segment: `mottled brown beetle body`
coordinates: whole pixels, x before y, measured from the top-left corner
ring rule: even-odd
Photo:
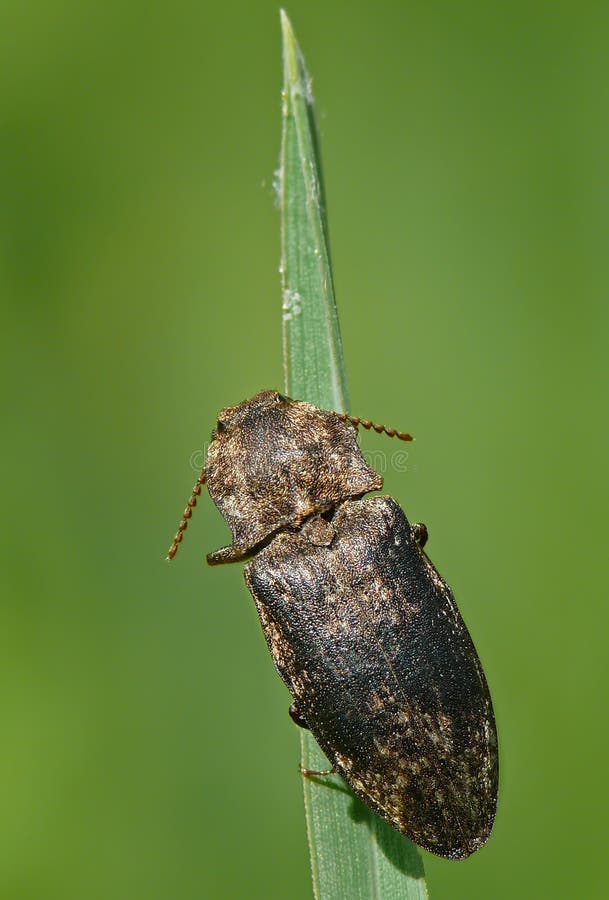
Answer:
[[[367,465],[357,445],[355,429],[337,414],[266,391],[220,413],[204,472],[211,496],[231,528],[234,544],[207,556],[211,565],[252,556],[245,568],[245,579],[253,596],[275,666],[294,697],[294,719],[310,728],[331,763],[366,804],[417,844],[444,858],[465,858],[485,843],[492,829],[496,808],[498,777],[497,742],[491,698],[476,651],[449,589],[423,550],[426,527],[410,524],[398,504],[386,495],[362,499],[364,494],[382,487],[382,478]]]
[[[417,844],[446,858],[464,858],[483,845],[491,832],[496,808],[497,778],[497,747],[490,694],[476,652],[450,591],[417,542],[414,531],[398,504],[388,496],[340,503],[330,522],[335,536],[329,545],[317,545],[301,532],[280,534],[245,566],[245,579],[254,597],[269,648],[279,673],[294,697],[298,715],[312,731],[330,761],[364,802]]]

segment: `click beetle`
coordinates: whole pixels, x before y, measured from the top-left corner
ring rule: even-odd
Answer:
[[[204,483],[232,533],[232,544],[206,556],[210,565],[246,560],[245,579],[252,594],[275,667],[295,699],[289,713],[297,723],[310,729],[334,768],[369,807],[419,846],[448,859],[463,859],[486,843],[495,820],[498,784],[497,736],[490,694],[480,661],[451,591],[424,551],[428,531],[423,525],[410,523],[396,501],[388,496],[364,496],[382,487],[382,477],[368,465],[357,444],[357,424],[409,441],[410,435],[290,399],[275,391],[262,391],[252,398],[220,412],[203,471],[196,484],[168,556],[174,556]]]

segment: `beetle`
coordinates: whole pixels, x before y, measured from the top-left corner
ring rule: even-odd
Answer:
[[[490,836],[496,812],[498,783],[497,735],[490,692],[476,650],[449,588],[425,552],[427,527],[410,523],[398,503],[389,496],[367,494],[382,488],[383,478],[367,464],[356,441],[358,424],[409,441],[411,435],[289,398],[276,391],[261,391],[254,397],[220,411],[205,463],[167,557],[174,557],[204,483],[232,532],[232,543],[206,556],[210,565],[246,560],[245,574],[276,669],[294,697],[290,712],[297,724],[310,729],[335,770],[370,808],[418,845],[444,858],[463,859],[482,846]]]

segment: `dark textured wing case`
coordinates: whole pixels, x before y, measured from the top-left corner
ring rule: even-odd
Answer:
[[[298,710],[326,754],[352,788],[370,807],[419,845],[443,857],[463,858],[483,844],[491,833],[496,807],[498,771],[496,732],[491,699],[477,653],[450,590],[416,542],[410,525],[399,505],[388,496],[343,502],[331,520],[336,534],[330,546],[316,546],[301,532],[280,534],[245,567],[245,578],[253,595],[275,665],[297,702]]]

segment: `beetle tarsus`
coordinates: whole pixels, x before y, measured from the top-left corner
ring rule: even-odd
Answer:
[[[330,769],[322,770],[315,770],[306,768],[301,765],[300,768],[301,774],[305,777],[324,777],[336,774],[337,770],[336,766],[332,766]]]

